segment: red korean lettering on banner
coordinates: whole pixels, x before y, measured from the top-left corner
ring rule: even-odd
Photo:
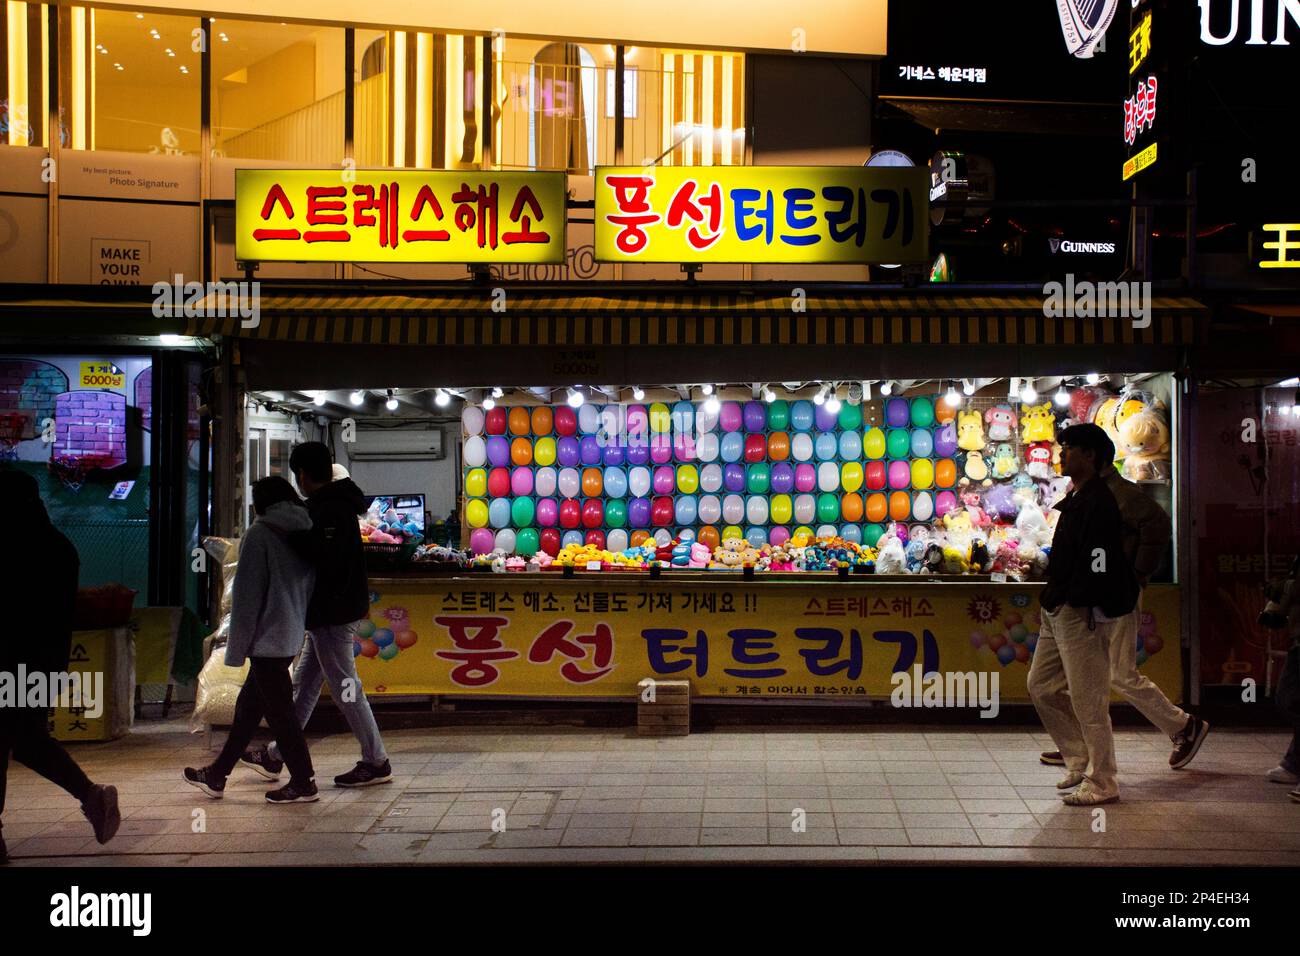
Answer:
[[[413,224],[418,224],[426,209],[431,210],[433,218],[439,222],[443,219],[443,210],[431,187],[426,184],[421,187],[413,204],[410,217]],[[449,231],[442,229],[407,229],[402,232],[402,238],[408,242],[433,241],[447,241],[451,238]]]
[[[347,226],[346,200],[346,186],[335,187],[311,186],[306,191],[307,198],[306,219],[309,226]],[[348,242],[351,237],[346,229],[309,229],[302,236],[307,243],[322,242]]]
[[[468,687],[482,687],[494,683],[500,675],[499,670],[492,662],[509,660],[520,656],[519,652],[506,649],[498,637],[499,631],[508,624],[508,618],[501,617],[448,615],[435,617],[435,623],[447,629],[457,651],[436,651],[435,656],[446,660],[462,662],[451,671],[451,680],[458,685]]]
[[[606,220],[622,228],[615,238],[616,247],[625,254],[634,255],[643,252],[649,242],[644,227],[659,222],[662,217],[654,212],[648,200],[648,193],[655,183],[651,176],[632,176],[606,175],[604,184],[612,189],[619,211],[619,215],[606,215]]]
[[[278,204],[286,216],[291,221],[294,217],[294,210],[282,186],[276,182],[269,190],[259,213],[260,217],[264,222],[269,220],[273,210]],[[301,232],[297,229],[278,229],[261,228],[253,230],[253,238],[258,241],[271,240],[297,240],[301,238]]]
[[[698,250],[705,250],[721,237],[722,193],[720,184],[714,182],[705,193],[696,196],[697,183],[693,180],[685,180],[670,201],[665,224],[670,228],[681,228],[687,218],[698,224],[705,223],[707,209],[707,231],[702,233],[698,225],[691,225],[687,231],[687,240],[692,247]]]
[[[544,218],[543,210],[532,189],[526,185],[521,187],[510,210],[509,221],[520,226],[519,231],[508,231],[502,234],[502,242],[507,245],[518,243],[545,243],[550,241],[549,233],[532,229],[532,221],[527,213],[530,209],[533,219],[540,223]]]
[[[498,244],[498,184],[492,183],[490,187],[480,184],[475,191],[466,183],[462,182],[461,188],[452,197],[452,201],[457,204],[454,219],[457,227],[462,233],[476,227],[476,241],[479,248],[490,248],[495,250]]]
[[[379,228],[380,246],[384,248],[396,248],[398,244],[397,218],[398,214],[398,187],[395,182],[391,184],[381,184],[377,198],[375,186],[367,184],[357,184],[353,186],[353,194],[362,198],[353,203],[353,223],[355,227],[375,227]],[[377,215],[370,214],[377,211]]]
[[[573,621],[561,620],[547,627],[534,641],[529,651],[528,660],[532,663],[547,663],[558,653],[569,658],[560,668],[561,675],[570,683],[586,683],[599,679],[613,670],[613,635],[608,625],[602,622],[595,625],[594,633],[577,635],[571,640],[567,637],[574,626]],[[596,670],[584,670],[578,664],[587,659],[589,654]]]

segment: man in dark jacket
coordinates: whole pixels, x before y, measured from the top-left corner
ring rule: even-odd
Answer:
[[[1054,507],[1060,513],[1050,552],[1047,583],[1040,596],[1043,623],[1028,679],[1029,693],[1044,724],[1065,761],[1067,775],[1057,786],[1063,790],[1078,789],[1063,798],[1068,805],[1087,806],[1115,802],[1119,797],[1112,730],[1109,716],[1110,646],[1123,619],[1138,603],[1138,581],[1124,550],[1122,519],[1116,500],[1099,472],[1114,461],[1114,445],[1102,429],[1089,423],[1064,429],[1059,437],[1062,471],[1072,479],[1073,491]]]
[[[353,770],[333,778],[339,787],[363,787],[392,780],[391,766],[376,723],[355,668],[353,647],[359,624],[369,613],[369,591],[358,521],[368,505],[360,489],[349,477],[334,481],[332,457],[327,446],[316,441],[296,445],[290,456],[290,469],[304,495],[313,527],[296,540],[303,554],[313,562],[317,576],[307,611],[308,638],[294,671],[295,713],[304,728],[318,701],[324,681],[328,681],[332,698],[362,746],[362,758]],[[284,763],[274,742],[267,749],[247,751],[240,763],[269,779],[278,779]]]
[[[10,560],[0,580],[0,607],[11,609],[26,607],[41,609],[42,625],[36,638],[18,628],[5,628],[0,638],[0,675],[16,684],[20,665],[27,674],[60,674],[67,673],[72,636],[72,619],[78,586],[79,558],[73,545],[50,522],[34,478],[23,471],[0,471],[0,499],[7,513],[6,522],[14,541],[23,541],[22,560]],[[0,815],[4,808],[8,760],[11,750],[16,760],[53,782],[78,799],[99,843],[107,843],[115,834],[120,824],[116,787],[93,784],[64,748],[49,736],[47,706],[28,706],[26,687],[16,686],[16,700],[0,703]],[[7,862],[7,850],[0,832],[0,863]]]

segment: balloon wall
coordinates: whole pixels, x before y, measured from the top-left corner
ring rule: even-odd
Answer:
[[[863,421],[864,406],[843,402],[836,412],[810,401],[724,402],[711,414],[702,402],[567,406],[466,407],[462,415],[465,511],[472,551],[482,554],[497,548],[527,556],[542,550],[554,556],[565,545],[591,543],[616,552],[654,538],[661,546],[675,538],[696,539],[715,549],[726,538],[744,538],[754,545],[784,543],[797,533],[835,536],[873,546],[892,522],[931,522],[958,507],[959,449],[954,412],[933,396],[885,399],[880,422]]]

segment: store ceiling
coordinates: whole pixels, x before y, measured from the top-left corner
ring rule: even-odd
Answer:
[[[953,131],[997,132],[1084,136],[1103,136],[1116,131],[1116,108],[1095,104],[1039,103],[988,101],[958,101],[921,98],[881,97],[882,108],[893,108],[905,114],[918,124],[936,132]]]

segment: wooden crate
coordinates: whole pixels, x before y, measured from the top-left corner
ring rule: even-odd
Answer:
[[[650,736],[688,735],[690,731],[690,685],[688,681],[663,681],[646,678],[639,683],[638,702],[638,734]],[[653,685],[653,701],[645,700],[645,688]]]

